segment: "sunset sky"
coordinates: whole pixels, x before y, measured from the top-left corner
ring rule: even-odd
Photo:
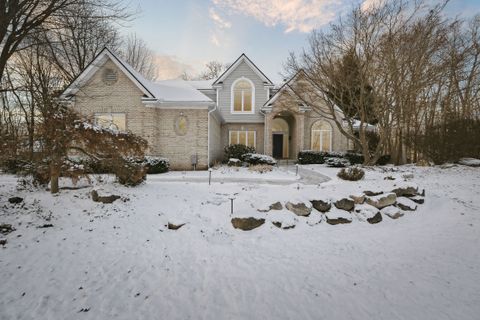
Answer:
[[[164,79],[178,77],[184,70],[192,74],[197,73],[207,61],[216,60],[226,63],[234,61],[241,53],[245,53],[274,81],[281,81],[282,65],[290,51],[299,51],[306,44],[309,33],[315,28],[326,28],[330,22],[336,19],[361,1],[337,0],[188,0],[129,0],[132,9],[138,12],[136,19],[123,29],[124,34],[135,32],[148,43],[149,47],[156,52],[160,78]],[[480,0],[451,0],[446,9],[448,15],[461,15],[469,17],[480,12]],[[362,5],[367,6],[378,0],[366,0]]]

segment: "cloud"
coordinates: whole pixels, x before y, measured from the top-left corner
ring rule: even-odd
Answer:
[[[209,16],[220,29],[227,29],[231,28],[231,23],[225,20],[217,13],[213,7],[209,9]]]
[[[217,34],[216,35],[215,33],[210,36],[210,42],[215,45],[215,46],[220,47],[220,41]]]
[[[194,74],[196,71],[194,67],[189,64],[180,61],[177,57],[169,55],[160,55],[158,53],[155,57],[155,62],[158,71],[158,75],[157,79],[160,80],[180,78],[183,73]]]
[[[271,27],[281,25],[285,27],[285,32],[299,31],[305,33],[328,23],[335,19],[338,8],[343,0],[249,0],[211,0],[216,9],[224,9],[230,14],[240,13],[254,18],[267,26]]]
[[[365,0],[361,5],[361,9],[366,12],[367,11],[369,11],[378,7],[385,2],[382,0]]]

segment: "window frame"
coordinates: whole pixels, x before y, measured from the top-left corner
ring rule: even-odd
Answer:
[[[240,77],[233,82],[231,86],[231,110],[230,110],[232,114],[255,114],[255,86],[253,82],[248,78],[244,77]],[[236,84],[241,81],[246,81],[250,84],[251,88],[251,96],[252,94],[251,102],[252,110],[250,111],[244,111],[244,94],[242,90],[242,111],[235,111],[234,107],[235,97],[234,92],[235,94],[235,88]]]
[[[327,121],[323,120],[317,120],[312,124],[310,132],[311,146],[311,150],[316,151],[323,152],[332,152],[333,146],[333,128],[331,124]],[[329,150],[327,151],[326,150],[322,150],[323,142],[323,134],[326,132],[330,134],[329,145]],[[314,147],[314,133],[318,133],[317,132],[319,133],[319,150],[315,150]],[[328,125],[329,129],[314,129],[315,125],[318,123],[322,123],[322,122]]]
[[[122,132],[127,131],[127,113],[125,112],[98,112],[94,113],[94,124],[106,129],[111,129],[111,127],[109,127],[107,128],[98,123],[98,117],[103,116],[109,116],[110,118],[110,123],[113,124],[114,124],[113,119],[114,119],[114,115],[123,115],[124,117],[124,129],[116,129],[117,131]]]
[[[250,146],[254,146],[252,147],[256,149],[256,138],[257,138],[256,134],[256,130],[229,130],[229,136],[228,145],[241,144],[239,143],[240,137],[240,132],[245,133],[245,140],[246,144],[244,145],[248,146],[249,138],[249,133],[252,132],[253,132],[253,145]],[[236,134],[236,142],[238,143],[232,143],[232,138],[233,134]]]

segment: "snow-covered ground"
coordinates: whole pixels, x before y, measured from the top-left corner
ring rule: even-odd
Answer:
[[[335,177],[338,170],[312,164],[301,168],[302,175],[315,172],[331,177],[330,181],[316,185],[306,185],[293,174],[277,170],[262,175],[244,171],[225,172],[236,178],[246,178],[238,182],[221,182],[217,178],[210,187],[206,180],[167,181],[181,173],[151,177],[143,186],[128,189],[112,183],[110,177],[94,183],[100,195],[117,194],[123,197],[112,204],[94,203],[90,197],[91,187],[74,190],[62,190],[58,196],[52,196],[45,191],[18,191],[16,177],[0,174],[0,223],[11,223],[17,230],[1,238],[9,241],[0,251],[0,319],[436,319],[478,319],[480,312],[480,169],[460,166],[445,169],[406,166],[369,169],[361,182],[344,182]],[[395,220],[384,216],[382,222],[373,225],[354,218],[352,224],[328,225],[318,211],[307,217],[299,217],[288,211],[257,212],[277,201],[294,202],[320,199],[336,199],[365,191],[388,191],[406,183],[426,190],[425,204]],[[230,219],[237,216],[264,217],[267,223],[251,231],[233,229]],[[285,230],[275,227],[271,222],[281,220],[296,228]],[[12,196],[25,197],[23,204],[11,205],[7,199]],[[284,184],[255,183],[259,180],[292,180]],[[169,230],[165,225],[187,223],[178,230]],[[230,214],[230,198],[234,198],[234,216]],[[47,223],[54,224],[49,228],[37,228]],[[189,176],[206,174],[184,173]]]

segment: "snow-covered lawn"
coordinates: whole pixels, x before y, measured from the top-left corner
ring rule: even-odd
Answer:
[[[223,174],[238,178],[253,177],[239,182],[222,182],[218,179],[209,187],[207,181],[166,181],[167,177],[181,176],[182,172],[152,177],[141,187],[126,188],[112,183],[109,178],[94,184],[100,195],[113,193],[123,197],[112,204],[94,203],[90,197],[91,187],[75,190],[62,190],[59,196],[52,196],[45,191],[18,191],[15,177],[0,174],[0,223],[12,224],[17,230],[1,238],[9,241],[0,251],[0,319],[436,319],[478,319],[480,312],[480,169],[457,166],[448,169],[405,167],[369,169],[361,182],[344,182],[335,177],[338,170],[315,165],[301,167],[302,175],[309,170],[329,176],[332,180],[318,185],[304,185],[291,173],[276,171],[262,175],[238,171]],[[351,224],[329,225],[318,211],[307,217],[299,217],[288,211],[257,212],[277,201],[292,202],[322,199],[336,199],[365,191],[388,191],[406,183],[426,190],[425,204],[395,220],[384,216],[381,223],[371,225],[354,217]],[[265,224],[250,232],[232,228],[230,220],[238,215],[265,218]],[[279,220],[296,227],[288,230],[279,229],[270,222]],[[284,184],[254,183],[257,178],[265,180],[292,180]],[[13,205],[8,202],[10,196],[25,197],[22,204]],[[167,229],[168,222],[185,225],[176,231]],[[234,216],[230,215],[230,198],[234,198]],[[187,176],[207,174],[187,172]],[[37,228],[50,223],[53,227]]]

